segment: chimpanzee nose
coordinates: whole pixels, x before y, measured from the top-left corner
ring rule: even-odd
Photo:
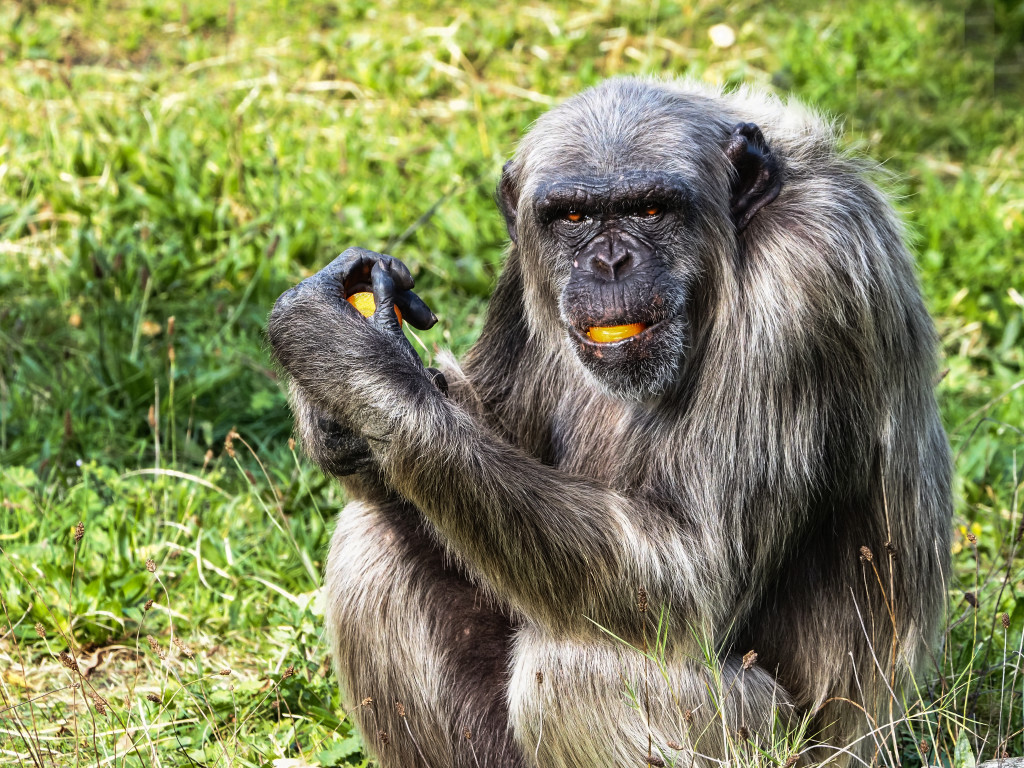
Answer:
[[[605,280],[617,280],[627,274],[632,263],[632,257],[629,249],[626,244],[617,239],[609,238],[596,249],[592,257],[592,269]]]

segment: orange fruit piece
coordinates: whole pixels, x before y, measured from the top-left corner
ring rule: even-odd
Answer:
[[[635,335],[645,330],[647,326],[642,323],[632,323],[623,325],[600,327],[593,327],[588,330],[587,334],[590,339],[599,343],[608,343],[618,341]]]
[[[376,306],[374,296],[372,292],[358,292],[348,297],[347,301],[361,313],[365,317],[369,317],[375,312]],[[396,305],[395,312],[400,325],[402,322],[402,316],[400,311]]]

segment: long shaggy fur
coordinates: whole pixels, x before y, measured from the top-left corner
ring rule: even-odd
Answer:
[[[523,140],[502,181],[514,194],[516,236],[480,338],[460,367],[448,364],[451,397],[443,397],[388,338],[307,290],[294,289],[275,306],[269,329],[276,356],[291,376],[300,431],[312,455],[329,471],[339,466],[317,417],[348,425],[367,450],[365,466],[346,481],[358,498],[343,510],[327,565],[329,632],[339,676],[366,738],[384,766],[541,766],[548,768],[645,765],[648,754],[686,757],[682,764],[713,765],[746,739],[757,741],[808,716],[823,759],[846,747],[869,756],[898,687],[924,660],[943,612],[950,524],[949,456],[933,397],[935,335],[920,296],[899,222],[861,163],[838,152],[833,126],[801,107],[752,90],[723,93],[691,84],[620,79],[592,88],[542,117]],[[650,363],[649,376],[665,380],[650,394],[595,376],[567,342],[563,294],[570,268],[553,250],[531,207],[537,189],[583,168],[602,172],[671,171],[694,189],[693,227],[672,244],[673,269],[688,294],[685,334],[668,355]],[[729,191],[734,172],[721,147],[738,121],[759,124],[783,172],[782,193],[739,232],[729,217]],[[665,675],[655,674],[639,650],[659,640]],[[756,665],[741,661],[753,649]]]

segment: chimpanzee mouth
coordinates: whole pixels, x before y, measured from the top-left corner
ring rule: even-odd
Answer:
[[[604,350],[621,349],[634,344],[641,344],[648,341],[662,331],[667,322],[667,317],[647,322],[640,321],[609,325],[580,326],[570,325],[569,332],[573,339],[586,347],[596,350]]]
[[[609,326],[593,326],[587,330],[586,335],[593,341],[599,343],[610,343],[619,341],[636,335],[645,330],[648,326],[644,323],[637,323]]]

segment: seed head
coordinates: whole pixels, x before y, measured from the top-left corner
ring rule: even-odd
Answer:
[[[693,712],[688,709],[684,711],[684,719],[688,724],[692,724],[694,719]]]
[[[175,328],[175,316],[169,316],[167,319],[167,332],[168,336],[173,336]]]
[[[1008,613],[1003,612],[1000,617],[1000,620],[1004,629],[1009,629],[1010,625],[1010,618]]]
[[[969,543],[973,545],[977,543],[977,536],[971,531],[967,531],[966,536]]]
[[[964,596],[964,600],[970,605],[975,608],[979,607],[977,597],[973,592],[965,592]]]
[[[289,451],[293,451],[295,450],[295,446],[296,444],[294,438],[289,438],[288,443],[288,445]]]
[[[467,741],[471,741],[472,737],[472,733],[469,729],[465,729],[463,732],[463,736]]]
[[[740,725],[737,730],[737,734],[741,739],[745,740],[749,740],[751,735],[749,729],[744,725]]]
[[[664,760],[658,755],[649,754],[645,756],[646,765],[655,768],[664,768],[665,764]]]
[[[640,587],[638,591],[638,597],[637,604],[638,608],[641,613],[646,613],[648,606],[648,593],[644,587]]]
[[[152,559],[147,559],[145,563],[146,570],[151,573],[155,573],[156,569],[156,562]]]
[[[77,662],[72,655],[66,651],[61,651],[58,657],[61,664],[65,667],[75,672],[80,672]]]
[[[77,524],[74,529],[74,540],[76,544],[80,542],[84,536],[85,530],[84,523],[80,521]]]
[[[873,554],[871,550],[866,546],[862,546],[859,551],[860,553],[860,560],[863,562],[872,562],[873,558]]]
[[[370,697],[366,697],[361,701],[360,706],[365,707],[372,705],[374,700]]]
[[[150,693],[146,695],[146,699],[154,703],[158,704],[162,704],[162,699],[158,694],[154,693]]]
[[[379,740],[382,746],[386,746],[389,742],[389,736],[386,731],[380,730],[378,733]]]
[[[792,768],[792,766],[796,764],[800,757],[796,754],[791,754],[787,759],[784,765],[784,768]]]
[[[406,712],[404,706],[401,702],[397,701],[395,703],[396,711],[399,717],[406,718]]]
[[[218,673],[222,676],[227,676],[231,674],[231,669],[229,668],[224,668]]]
[[[538,687],[543,686],[544,676],[542,671],[538,670],[535,675],[536,682]]]
[[[225,450],[231,458],[235,458],[235,451],[233,445],[234,439],[240,437],[238,433],[232,428],[226,435],[224,444]]]
[[[93,692],[89,695],[93,700],[96,711],[101,715],[107,715],[107,704],[98,693]]]
[[[190,659],[194,657],[194,653],[192,649],[184,644],[184,642],[179,637],[174,637],[173,640],[174,644],[179,650],[183,655]]]
[[[748,670],[755,666],[759,655],[753,650],[749,650],[742,658],[742,667],[744,670]]]
[[[683,749],[683,746],[679,743],[673,740],[666,741],[666,746],[674,750],[678,751]]]
[[[35,625],[35,632],[41,639],[45,639],[45,629],[41,622],[37,622]]]
[[[922,739],[919,743],[918,747],[922,755],[926,754],[930,751],[930,746],[927,741]]]
[[[166,655],[164,650],[160,646],[157,640],[153,636],[149,635],[147,637],[147,641],[152,652],[161,659],[165,659]]]
[[[148,599],[144,605],[144,611],[148,612],[152,607],[154,603],[154,599]]]
[[[293,665],[289,665],[282,673],[282,680],[289,678],[295,674],[295,669]]]

